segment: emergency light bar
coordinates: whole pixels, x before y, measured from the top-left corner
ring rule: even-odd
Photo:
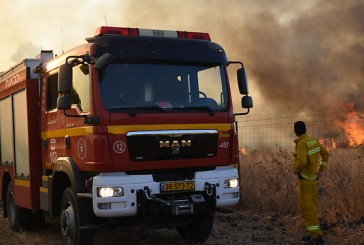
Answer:
[[[194,32],[181,31],[159,30],[146,29],[136,28],[114,27],[105,26],[101,26],[96,29],[95,36],[106,35],[113,35],[136,36],[146,36],[169,37],[178,38],[193,39],[206,40],[211,41],[210,35],[208,33]]]

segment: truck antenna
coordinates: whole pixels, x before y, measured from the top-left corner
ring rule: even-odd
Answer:
[[[63,30],[61,26],[61,41],[62,55],[64,53],[63,40]]]
[[[108,26],[107,21],[107,16],[105,14],[105,25]]]

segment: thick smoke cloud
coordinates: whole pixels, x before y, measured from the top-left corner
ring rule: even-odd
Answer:
[[[346,1],[339,0],[327,1],[305,1],[305,5],[299,6],[296,2],[288,1],[280,1],[273,7],[271,1],[216,1],[209,1],[193,1],[193,6],[180,2],[177,6],[175,1],[153,1],[154,4],[147,4],[148,8],[143,8],[144,2],[137,7],[132,3],[126,6],[126,12],[135,12],[135,9],[143,9],[141,13],[134,16],[132,22],[136,25],[144,22],[157,28],[161,24],[173,28],[188,28],[210,32],[213,39],[224,46],[230,58],[243,60],[246,65],[254,87],[259,89],[260,97],[255,99],[263,100],[267,111],[283,114],[314,113],[330,112],[344,109],[343,104],[348,103],[354,103],[356,109],[363,109],[364,69],[364,2],[360,0]]]
[[[354,109],[363,110],[364,100],[361,94],[364,88],[364,2],[360,0],[334,0],[330,1],[320,0],[295,1],[287,0],[226,0],[145,0],[141,1],[127,0],[111,0],[106,3],[95,1],[80,0],[76,5],[72,0],[44,2],[40,0],[26,1],[1,2],[0,26],[2,30],[2,59],[0,66],[2,71],[10,67],[10,60],[20,43],[30,42],[36,46],[41,46],[46,49],[52,49],[59,54],[61,49],[61,40],[64,40],[64,49],[67,50],[83,42],[85,37],[91,36],[97,26],[105,25],[105,15],[109,26],[121,26],[209,32],[213,40],[223,46],[231,60],[241,60],[245,63],[250,81],[250,91],[255,101],[255,106],[250,115],[272,115],[331,112],[345,109],[344,103],[353,103]],[[235,108],[239,108],[240,98],[237,92],[234,98]],[[237,87],[233,84],[233,89],[237,91]],[[63,37],[60,36],[63,28]]]
[[[292,110],[299,108],[309,112],[326,112],[340,109],[343,103],[354,103],[356,108],[360,106],[361,95],[364,82],[363,70],[364,62],[364,39],[362,34],[364,29],[364,5],[362,1],[352,1],[343,7],[342,1],[332,1],[328,4],[317,3],[311,11],[291,21],[286,27],[278,27],[279,31],[285,34],[281,40],[270,39],[275,45],[276,51],[268,53],[269,65],[260,70],[255,65],[253,73],[257,75],[262,93],[279,106],[283,106],[288,101],[287,109]],[[267,71],[271,72],[268,77],[263,73]],[[274,91],[273,93],[264,92],[269,90]],[[260,53],[261,57],[265,54]]]
[[[251,37],[256,29],[262,29],[267,31],[260,37],[253,37],[250,41],[254,44],[258,43],[259,48],[246,50],[249,57],[254,57],[252,71],[257,79],[260,89],[267,101],[271,101],[276,108],[283,108],[289,111],[298,111],[298,107],[304,112],[322,112],[337,111],[345,103],[354,103],[356,108],[360,106],[364,82],[363,68],[364,64],[364,38],[362,34],[364,30],[364,5],[362,1],[350,1],[350,4],[342,5],[343,1],[322,2],[317,3],[309,12],[303,13],[298,17],[293,19],[286,25],[282,26],[275,21],[274,16],[261,13],[260,21],[255,25],[248,27]]]
[[[37,46],[30,42],[26,42],[24,43],[20,43],[15,53],[11,56],[11,60],[16,63],[17,62],[21,62],[19,61],[23,60],[28,57],[35,57],[38,53],[39,55],[39,50],[43,49],[42,48],[41,46]]]

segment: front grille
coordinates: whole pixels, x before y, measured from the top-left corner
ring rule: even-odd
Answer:
[[[216,130],[174,130],[170,131],[162,131],[132,132],[127,134],[127,142],[131,161],[137,161],[174,160],[181,159],[212,158],[211,157],[216,157],[218,141],[218,135]]]

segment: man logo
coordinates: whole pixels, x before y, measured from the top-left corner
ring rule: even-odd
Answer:
[[[173,148],[188,147],[192,147],[192,143],[191,140],[180,140],[182,141],[175,140],[171,141],[167,140],[168,141],[160,141],[160,148]]]
[[[175,140],[171,141],[167,140],[168,141],[160,141],[160,148],[169,148],[171,149],[171,153],[175,155],[178,154],[180,154],[180,148],[192,147],[192,145],[191,140],[179,140],[181,141]]]

